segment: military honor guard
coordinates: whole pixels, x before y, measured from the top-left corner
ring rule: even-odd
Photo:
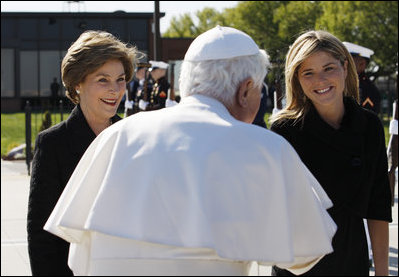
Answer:
[[[135,75],[133,80],[129,83],[127,84],[126,93],[125,108],[125,112],[124,117],[130,116],[131,115],[139,111],[138,107],[138,103],[139,93],[143,89],[143,85],[145,76],[146,68],[144,67],[138,66],[135,71]]]
[[[380,112],[380,108],[381,96],[378,88],[374,85],[366,74],[365,71],[370,61],[371,56],[374,54],[374,51],[368,48],[361,46],[348,42],[343,42],[343,43],[351,54],[354,60],[359,80],[359,89],[360,103],[363,107],[373,111],[378,114]]]
[[[143,110],[155,110],[164,108],[168,96],[168,92],[170,85],[167,79],[166,74],[169,65],[162,61],[150,61],[151,67],[149,70],[150,74],[150,78],[149,78],[148,82],[152,84],[152,89],[150,92],[148,99],[143,99],[140,104],[140,108]]]

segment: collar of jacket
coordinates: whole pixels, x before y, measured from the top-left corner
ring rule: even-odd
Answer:
[[[344,101],[345,111],[341,124],[340,128],[337,130],[332,127],[323,120],[318,113],[316,109],[312,104],[310,109],[308,113],[306,114],[304,122],[304,128],[310,128],[308,127],[314,128],[316,125],[316,129],[322,130],[328,134],[332,134],[338,132],[363,133],[366,127],[366,118],[359,104],[356,103],[355,100],[349,97],[344,97]]]
[[[67,133],[71,134],[69,139],[71,147],[71,150],[75,153],[84,153],[92,141],[97,137],[90,127],[83,113],[79,104],[75,106],[75,107],[66,121],[66,127],[68,131]],[[111,118],[112,124],[120,120],[121,119],[117,114]]]
[[[362,150],[361,138],[366,130],[367,119],[360,106],[352,98],[346,97],[344,99],[345,111],[340,128],[337,130],[332,127],[322,119],[313,105],[305,118],[303,126],[304,130],[312,134],[322,140],[327,144],[335,148],[340,151],[344,151],[353,155],[358,155]]]

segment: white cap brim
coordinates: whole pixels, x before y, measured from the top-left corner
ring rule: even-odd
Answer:
[[[352,54],[358,55],[362,57],[370,59],[372,57],[370,56],[374,54],[374,51],[368,48],[348,42],[343,42],[343,43],[349,52]]]
[[[162,61],[150,61],[148,62],[152,65],[152,69],[157,68],[163,69],[167,69],[169,65],[169,64],[166,63]]]

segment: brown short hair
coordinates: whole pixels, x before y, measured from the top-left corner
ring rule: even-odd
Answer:
[[[77,104],[81,101],[75,89],[77,85],[84,81],[87,75],[92,73],[102,66],[109,60],[116,59],[121,61],[125,70],[126,82],[128,82],[132,79],[138,51],[136,48],[121,41],[108,32],[102,31],[94,31],[91,30],[83,32],[80,36],[70,47],[62,62],[61,68],[62,80],[66,90],[66,95],[73,103]]]

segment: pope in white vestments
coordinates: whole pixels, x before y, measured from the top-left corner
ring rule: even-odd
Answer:
[[[277,134],[251,124],[259,106],[261,84],[266,74],[267,56],[245,33],[232,28],[218,26],[199,36],[192,44],[186,54],[180,78],[181,102],[175,106],[155,111],[137,113],[107,128],[94,140],[80,161],[44,228],[71,243],[69,265],[75,275],[248,275],[251,262],[257,262],[266,265],[277,265],[298,274],[306,272],[323,256],[333,251],[330,243],[337,227],[326,211],[332,203],[317,181],[308,170],[288,142]],[[204,84],[201,79],[210,81]]]

